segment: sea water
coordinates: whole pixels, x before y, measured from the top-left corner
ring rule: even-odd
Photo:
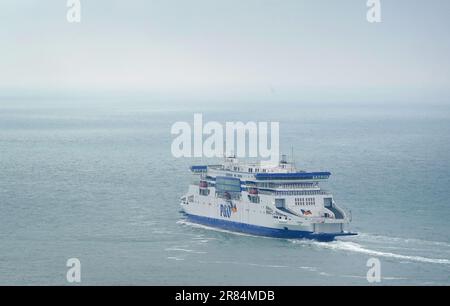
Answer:
[[[149,97],[132,103],[128,99],[72,101],[54,98],[50,101],[4,99],[0,100],[0,284],[68,284],[66,263],[69,258],[78,258],[81,263],[81,284],[182,285],[367,285],[367,261],[371,258],[380,259],[381,285],[450,285],[450,107],[440,105],[333,105],[300,103],[270,104],[243,102],[210,106],[192,101],[180,104],[156,103]],[[353,221],[348,229],[360,233],[354,237],[340,238],[333,242],[322,242],[265,238],[217,230],[187,222],[180,212],[179,200],[192,180],[188,167],[192,164],[213,162],[206,159],[173,158],[170,150],[173,137],[169,130],[175,121],[192,121],[194,112],[202,112],[205,121],[280,121],[280,143],[285,153],[289,153],[293,144],[295,161],[300,169],[332,171],[332,177],[323,187],[333,192],[336,202],[352,211]]]

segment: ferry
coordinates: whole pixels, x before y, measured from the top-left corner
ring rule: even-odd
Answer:
[[[329,179],[331,172],[315,172],[297,171],[294,161],[288,162],[284,154],[279,163],[274,165],[268,165],[260,162],[254,163],[242,163],[234,156],[225,158],[223,163],[215,165],[201,165],[193,166],[189,169],[195,176],[195,181],[190,184],[188,191],[181,199],[181,209],[188,221],[212,227],[254,235],[294,239],[312,239],[322,241],[331,241],[340,236],[357,235],[344,229],[351,221],[351,212],[339,207],[334,200],[332,194],[320,187],[320,183]]]

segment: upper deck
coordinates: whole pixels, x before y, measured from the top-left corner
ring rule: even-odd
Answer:
[[[289,163],[283,160],[277,165],[263,165],[260,163],[240,163],[234,158],[227,158],[223,164],[215,165],[210,165],[192,166],[191,171],[196,174],[200,174],[212,178],[221,177],[221,176],[238,178],[245,181],[264,182],[298,182],[311,181],[316,182],[326,180],[330,177],[331,173],[326,171],[324,172],[314,172],[298,171],[293,163]]]

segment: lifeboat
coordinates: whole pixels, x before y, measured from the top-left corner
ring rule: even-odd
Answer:
[[[249,190],[249,194],[253,195],[257,195],[258,194],[258,190],[255,188],[250,188]]]

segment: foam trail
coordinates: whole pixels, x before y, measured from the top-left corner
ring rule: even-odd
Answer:
[[[408,238],[392,237],[374,234],[366,233],[358,233],[358,235],[354,238],[366,241],[376,242],[399,243],[407,243],[405,244],[414,243],[423,245],[434,246],[441,246],[445,247],[450,248],[450,243],[441,241],[435,241],[425,240],[414,238]]]
[[[310,240],[291,240],[295,243],[310,244],[329,249],[353,252],[375,256],[399,259],[401,260],[427,263],[442,264],[450,265],[450,259],[438,259],[419,256],[411,256],[373,250],[365,248],[357,243],[345,241],[321,242]],[[186,221],[184,220],[180,220],[176,223],[194,227],[242,236],[275,239],[270,237],[259,236],[220,229]],[[426,241],[415,239],[406,239],[366,234],[363,237],[367,237],[398,241],[402,240],[407,242],[410,241],[419,241],[424,242]],[[433,241],[428,243],[439,245],[446,245],[446,243]]]
[[[240,265],[251,266],[269,268],[289,268],[288,266],[282,265],[281,265],[261,264],[248,262],[244,262],[226,261],[199,261],[199,263],[206,263],[211,264],[209,263],[220,264],[227,264]]]
[[[421,262],[426,263],[443,264],[450,265],[450,259],[440,259],[428,258],[420,256],[411,256],[373,250],[365,248],[357,243],[344,241],[323,242],[311,241],[299,240],[295,240],[292,242],[303,244],[309,244],[317,246],[328,249],[342,251],[346,251],[364,254],[374,256],[392,258],[409,261]]]
[[[167,248],[164,250],[169,251],[177,251],[191,253],[200,254],[204,254],[207,252],[201,251],[196,251],[194,250],[181,248],[177,247],[172,247],[174,248]]]
[[[168,257],[166,258],[172,260],[181,261],[185,259],[179,257],[175,257],[171,256],[173,257]]]
[[[177,224],[180,224],[189,226],[202,229],[218,232],[236,235],[241,236],[253,237],[269,239],[278,239],[276,238],[253,235],[245,233],[232,231],[227,230],[214,227],[212,227],[196,223],[194,223],[184,220],[181,220],[177,221]]]

